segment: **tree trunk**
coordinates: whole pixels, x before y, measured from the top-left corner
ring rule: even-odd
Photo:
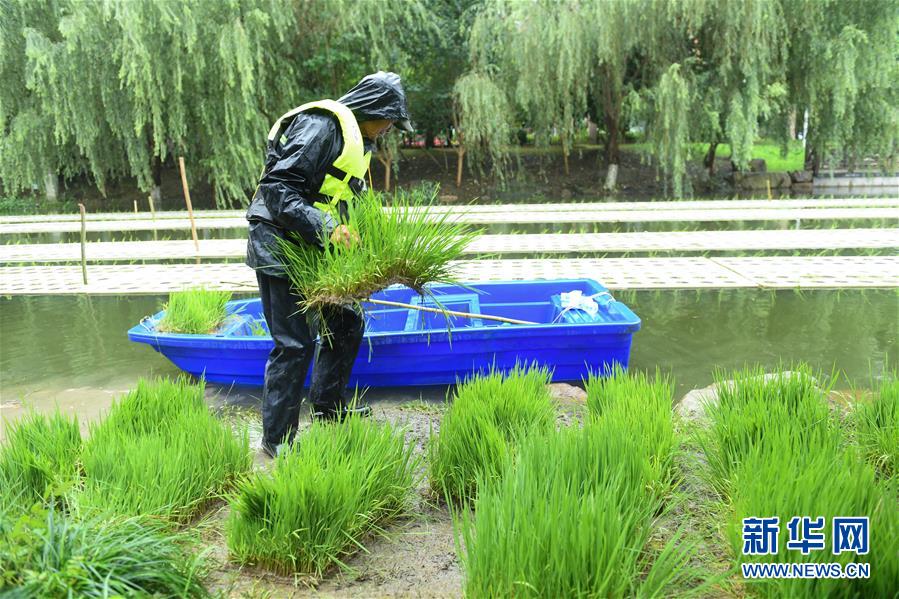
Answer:
[[[59,177],[57,173],[53,171],[47,171],[44,178],[45,198],[51,202],[56,202],[59,198]]]
[[[391,179],[392,156],[383,156],[379,155],[378,160],[385,170],[384,179],[384,191],[389,193],[390,189]]]
[[[560,138],[562,149],[564,168],[565,175],[568,176],[570,175],[569,164],[569,151],[567,145],[567,138],[563,133]]]
[[[716,151],[718,142],[711,142],[708,149],[703,162],[704,166],[708,169],[709,177],[713,177],[715,173],[715,165]]]
[[[820,166],[820,156],[818,152],[816,152],[815,148],[811,143],[807,143],[804,160],[804,170],[812,172],[815,177],[819,176]]]
[[[152,160],[151,169],[151,174],[153,182],[153,185],[150,191],[150,195],[153,200],[155,208],[158,210],[162,208],[161,183],[161,177],[162,165],[160,159],[154,156]]]
[[[462,183],[463,165],[465,150],[461,145],[457,144],[457,151],[458,157],[456,179],[456,187],[460,188]]]
[[[434,142],[433,144],[434,137],[434,133],[431,129],[426,129],[425,133],[425,137],[424,144],[425,149],[430,149],[434,147]]]
[[[597,124],[588,117],[587,121],[588,123],[588,140],[590,144],[596,145],[598,142],[598,128]]]
[[[605,190],[612,191],[617,186],[617,180],[618,166],[620,162],[619,140],[620,128],[621,99],[620,94],[612,90],[612,77],[608,77],[608,82],[603,88],[603,101],[604,121],[607,132],[606,148],[605,149],[606,163],[608,167],[605,185]]]

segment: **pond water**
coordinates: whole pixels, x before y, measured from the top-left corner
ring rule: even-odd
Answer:
[[[715,368],[736,369],[748,363],[759,363],[768,369],[778,368],[780,364],[802,359],[818,369],[843,371],[841,386],[865,387],[887,370],[899,368],[899,294],[896,290],[810,291],[711,290],[703,291],[634,291],[615,293],[642,318],[642,330],[635,335],[630,367],[650,371],[658,369],[675,377],[677,398],[691,389],[709,385]],[[144,316],[156,312],[165,298],[150,296],[116,297],[95,296],[53,297],[0,297],[0,407],[3,419],[15,418],[29,405],[45,411],[58,404],[63,410],[78,413],[82,420],[92,420],[108,407],[113,398],[130,389],[139,377],[177,374],[178,370],[159,354],[144,345],[129,342],[125,332]],[[367,397],[373,401],[423,398],[443,399],[446,388],[371,390]],[[259,405],[259,389],[230,389],[210,385],[210,394],[217,397],[217,402],[249,407]]]

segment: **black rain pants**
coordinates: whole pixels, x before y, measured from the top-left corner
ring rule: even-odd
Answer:
[[[297,303],[302,299],[291,286],[287,279],[256,272],[264,316],[274,343],[266,365],[262,408],[264,441],[275,445],[292,440],[297,430],[304,383],[310,363],[314,360],[309,399],[316,410],[339,410],[346,405],[346,392],[352,367],[360,347],[364,332],[364,320],[361,314],[348,307],[336,308],[324,315],[328,336],[316,342],[316,326],[310,324],[304,314],[299,313]]]

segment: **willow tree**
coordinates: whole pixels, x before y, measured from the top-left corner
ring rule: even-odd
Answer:
[[[488,72],[472,71],[459,78],[454,88],[454,122],[458,135],[456,150],[458,158],[457,167],[456,186],[461,186],[465,154],[470,154],[470,168],[482,173],[484,165],[489,162],[493,172],[502,182],[509,163],[509,144],[512,132],[511,113],[511,105],[505,92]]]
[[[899,23],[899,2],[895,0],[871,0],[847,2],[828,0],[783,0],[785,17],[790,31],[790,44],[786,75],[790,101],[788,109],[795,114],[807,114],[805,168],[817,173],[826,155],[854,157],[868,152],[877,154],[883,159],[892,159],[895,155],[899,130],[899,68],[896,61],[899,45],[896,30]]]
[[[27,16],[11,44],[24,44],[25,88],[34,109],[46,118],[58,147],[74,147],[101,191],[109,179],[132,176],[142,190],[159,194],[161,165],[174,153],[185,155],[192,163],[192,173],[212,180],[219,205],[245,199],[244,190],[252,187],[260,158],[260,131],[266,130],[278,97],[294,88],[296,78],[288,65],[279,64],[277,51],[291,27],[289,0],[248,0],[226,3],[196,0],[173,3],[148,0],[100,0],[92,3],[70,0],[48,3],[56,8],[56,22],[29,10],[30,0],[11,0],[14,7]],[[29,172],[48,167],[43,154],[47,146],[39,137],[25,139],[21,149]],[[23,181],[10,173],[4,163],[4,186],[24,188]],[[27,113],[20,109],[15,115],[3,114],[7,123]]]

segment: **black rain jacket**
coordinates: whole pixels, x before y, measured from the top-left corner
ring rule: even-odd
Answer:
[[[338,119],[328,112],[312,111],[299,114],[284,128],[283,136],[269,144],[266,156],[265,169],[246,215],[249,225],[246,265],[269,275],[284,277],[284,272],[277,257],[278,238],[288,238],[289,232],[297,233],[305,243],[322,247],[322,235],[330,235],[337,224],[329,214],[314,207],[313,202],[328,200],[319,193],[326,171],[343,150],[343,141]],[[353,112],[358,122],[380,119],[396,121],[408,119],[405,95],[398,76],[392,73],[379,72],[368,76],[338,100]],[[366,151],[373,151],[374,143],[366,139]]]

